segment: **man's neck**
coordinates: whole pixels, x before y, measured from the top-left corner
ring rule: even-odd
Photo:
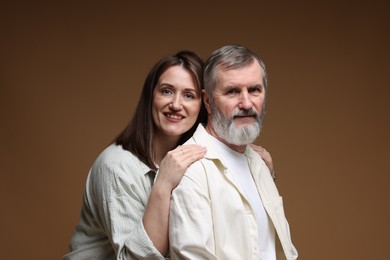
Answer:
[[[208,133],[220,141],[233,150],[240,153],[244,153],[247,145],[237,145],[231,144],[227,142],[223,139],[219,137],[212,127],[211,124],[208,123],[205,128]]]

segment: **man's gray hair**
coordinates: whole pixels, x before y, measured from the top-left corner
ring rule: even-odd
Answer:
[[[246,47],[239,45],[226,45],[214,51],[205,63],[204,72],[203,84],[206,92],[209,97],[211,103],[213,103],[214,91],[216,87],[217,81],[217,69],[227,70],[245,67],[252,64],[255,60],[259,62],[260,65],[263,70],[263,82],[265,90],[267,89],[267,75],[265,65],[261,58]]]

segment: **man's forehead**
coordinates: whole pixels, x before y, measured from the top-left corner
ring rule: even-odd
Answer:
[[[238,68],[230,69],[225,70],[221,68],[217,70],[217,79],[218,85],[224,85],[222,86],[233,85],[259,85],[257,84],[263,85],[263,71],[259,64],[258,66],[251,64],[253,65]]]

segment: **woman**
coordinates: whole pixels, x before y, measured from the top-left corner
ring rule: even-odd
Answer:
[[[199,56],[192,52],[182,51],[173,56],[164,57],[152,68],[145,81],[140,99],[135,113],[129,124],[109,147],[101,153],[93,165],[88,175],[80,220],[72,237],[70,245],[71,252],[63,259],[114,259],[135,258],[162,259],[168,250],[168,221],[170,197],[171,190],[177,185],[189,164],[202,157],[206,151],[202,146],[178,146],[191,136],[196,125],[206,118],[201,99],[201,89],[203,62]],[[159,173],[154,181],[157,169]]]
[[[189,51],[181,51],[174,55],[163,58],[152,68],[145,81],[140,99],[132,120],[111,145],[100,154],[92,166],[87,178],[80,220],[73,234],[70,244],[70,252],[63,259],[161,259],[168,253],[168,221],[171,190],[176,187],[188,166],[195,161],[203,157],[206,152],[205,148],[194,145],[181,145],[191,136],[199,122],[206,122],[206,113],[201,99],[202,73],[203,62],[199,56]]]

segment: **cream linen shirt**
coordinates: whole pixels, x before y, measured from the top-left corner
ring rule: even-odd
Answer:
[[[71,239],[70,244],[70,252],[64,256],[62,260],[99,259],[165,259],[153,245],[144,228],[142,220],[145,208],[147,204],[153,183],[155,173],[128,151],[119,146],[112,144],[100,154],[92,166],[87,178],[80,219]]]
[[[171,259],[202,259],[242,260],[259,259],[258,232],[256,221],[253,211],[248,202],[240,192],[230,172],[221,161],[218,154],[209,141],[210,137],[202,125],[199,125],[192,138],[187,142],[207,146],[207,153],[204,158],[192,164],[188,169],[180,183],[174,190],[172,194],[169,231]],[[266,211],[275,227],[276,235],[276,253],[277,259],[286,259],[290,260],[297,259],[298,255],[296,250],[291,241],[289,226],[284,213],[282,200],[266,165],[259,155],[248,146],[245,152],[252,175]]]

